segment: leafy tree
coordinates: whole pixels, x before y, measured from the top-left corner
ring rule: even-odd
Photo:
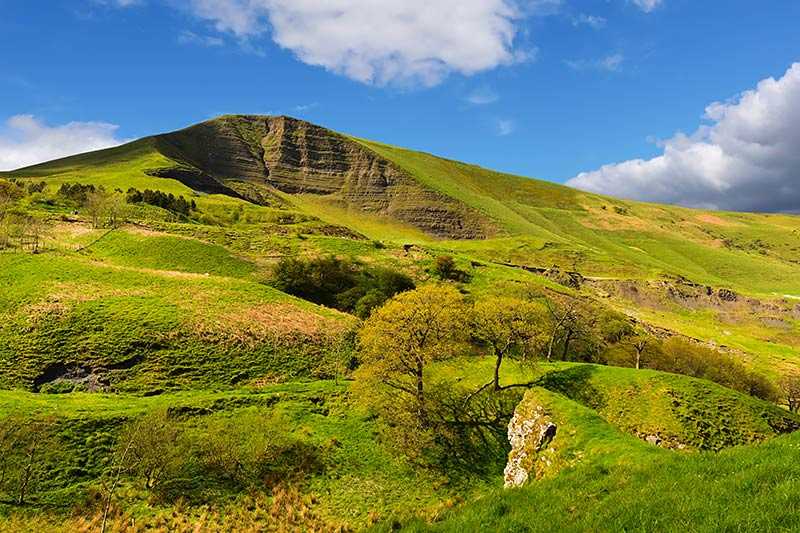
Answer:
[[[462,270],[458,269],[454,258],[449,255],[443,255],[437,257],[434,262],[433,269],[433,274],[442,281],[454,281],[465,282],[469,280],[469,275]]]
[[[268,417],[258,413],[247,413],[232,419],[224,417],[213,417],[197,437],[196,462],[200,465],[204,479],[216,479],[241,488],[257,489],[284,481],[291,477],[315,470],[320,466],[317,448],[307,444],[293,436],[283,420],[274,416]]]
[[[132,204],[139,203],[143,203],[155,206],[181,215],[188,216],[192,210],[196,210],[196,204],[194,200],[187,200],[182,196],[176,196],[172,193],[165,193],[161,191],[148,189],[141,191],[134,188],[129,188],[126,194],[126,202]]]
[[[500,391],[500,368],[505,357],[513,355],[525,358],[534,353],[543,342],[545,334],[544,327],[545,318],[537,306],[528,301],[507,297],[484,299],[475,304],[472,311],[471,330],[473,336],[488,347],[496,360],[492,384],[495,391]]]
[[[453,356],[465,338],[466,332],[464,326],[465,309],[462,296],[453,288],[431,285],[398,295],[372,314],[365,322],[359,334],[359,350],[363,365],[359,372],[361,379],[379,384],[377,388],[368,387],[367,395],[380,396],[382,387],[397,392],[411,401],[416,423],[423,429],[430,427],[425,394],[425,370],[430,363]]]
[[[766,400],[773,401],[778,398],[779,392],[774,385],[762,376],[746,368],[743,363],[731,356],[706,346],[678,337],[673,337],[655,346],[645,366],[657,370],[676,373],[710,380],[727,387]]]
[[[453,279],[457,268],[454,258],[448,255],[443,255],[436,258],[434,263],[433,270],[434,274],[441,280],[449,280]]]
[[[781,377],[779,384],[785,400],[790,411],[794,413],[800,412],[800,373],[796,372],[792,372]]]
[[[280,290],[322,305],[353,313],[362,318],[366,318],[374,308],[378,307],[394,295],[414,288],[413,280],[404,274],[387,268],[366,268],[354,262],[333,256],[305,259],[290,257],[284,258],[277,264],[273,274],[273,285]]]
[[[79,205],[83,205],[87,201],[89,194],[96,192],[98,188],[91,184],[85,185],[78,183],[63,183],[59,189],[58,195],[66,199],[70,200]]]

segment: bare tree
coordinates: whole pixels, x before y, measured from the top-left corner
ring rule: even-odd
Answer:
[[[0,422],[0,441],[2,460],[2,487],[7,494],[12,497],[15,503],[21,506],[26,504],[30,495],[36,490],[38,484],[43,478],[47,469],[48,454],[54,445],[56,439],[54,429],[55,425],[54,420],[49,418],[37,420],[24,419],[20,417],[8,417]]]

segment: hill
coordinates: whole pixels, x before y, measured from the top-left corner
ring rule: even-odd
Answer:
[[[581,275],[589,291],[633,317],[658,328],[726,347],[767,373],[795,366],[800,328],[800,216],[713,212],[619,200],[586,193],[543,181],[504,174],[426,154],[359,139],[288,117],[226,116],[175,132],[139,140],[124,146],[50,162],[7,174],[25,179],[44,180],[53,186],[68,182],[85,182],[123,190],[150,188],[187,196],[196,195],[203,214],[200,221],[217,226],[244,220],[261,236],[229,231],[224,243],[275,257],[298,249],[297,239],[285,237],[292,233],[375,240],[394,245],[414,244],[434,254],[450,254],[474,262],[542,273],[552,267]],[[301,245],[307,254],[358,248],[352,243],[334,244],[331,240]],[[214,239],[205,228],[181,228],[202,240]],[[362,251],[356,254],[368,258],[376,254]]]
[[[712,212],[618,200],[349,136],[288,117],[226,116],[185,129],[0,175],[0,473],[0,518],[0,531],[97,531],[107,511],[111,529],[248,530],[436,529],[561,530],[687,529],[688,520],[707,531],[739,525],[745,530],[792,528],[798,524],[789,512],[797,469],[790,464],[800,418],[788,409],[796,398],[778,386],[800,370],[800,217]],[[381,410],[381,388],[370,389],[368,356],[357,340],[374,313],[399,293],[443,286],[459,310],[450,335],[421,374],[431,411],[430,426],[415,426],[406,394],[414,387],[401,379]],[[542,412],[557,428],[531,456],[549,465],[519,489],[501,490],[513,439],[508,427],[539,424]],[[517,335],[498,370],[498,390],[490,387],[502,334]],[[417,315],[411,312],[405,328],[377,327],[373,331],[402,337]],[[719,510],[734,503],[739,511],[725,515]]]
[[[176,193],[194,191],[249,199],[256,203],[288,207],[375,238],[418,242],[446,240],[449,246],[488,259],[528,266],[559,266],[593,276],[647,278],[667,275],[684,277],[695,282],[769,295],[800,295],[797,272],[800,261],[800,248],[796,243],[800,222],[793,216],[701,211],[612,199],[537,180],[508,175],[420,153],[350,137],[289,117],[226,116],[172,133],[151,137],[117,148],[63,159],[14,172],[12,176],[43,179],[57,183],[81,178],[112,187],[155,187]]]

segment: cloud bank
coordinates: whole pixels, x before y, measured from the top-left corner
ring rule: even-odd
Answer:
[[[529,55],[515,43],[519,21],[528,16],[552,10],[560,2],[552,0],[539,0],[518,5],[514,0],[409,0],[386,2],[369,0],[190,0],[189,9],[196,16],[212,23],[218,31],[230,33],[244,41],[269,33],[278,45],[294,53],[299,60],[307,64],[321,67],[360,82],[377,85],[406,84],[436,85],[452,72],[468,75],[525,60]]]
[[[800,212],[800,63],[794,63],[780,79],[769,78],[761,81],[755,89],[747,91],[730,101],[713,103],[706,108],[705,119],[710,123],[702,126],[692,135],[678,134],[662,143],[664,154],[649,160],[638,159],[605,166],[596,171],[583,173],[568,181],[568,185],[585,190],[633,199],[678,204],[687,206],[741,211]]]
[[[116,146],[124,142],[115,136],[119,126],[98,122],[73,122],[58,126],[49,126],[31,115],[17,115],[8,119],[0,130],[0,170],[12,170],[71,155]]]

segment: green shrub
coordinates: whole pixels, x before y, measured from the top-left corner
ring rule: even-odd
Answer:
[[[403,273],[384,268],[366,268],[359,264],[332,256],[306,260],[292,257],[282,259],[275,268],[272,283],[277,289],[312,302],[355,314],[365,319],[377,307],[396,294],[415,288],[413,280]]]

